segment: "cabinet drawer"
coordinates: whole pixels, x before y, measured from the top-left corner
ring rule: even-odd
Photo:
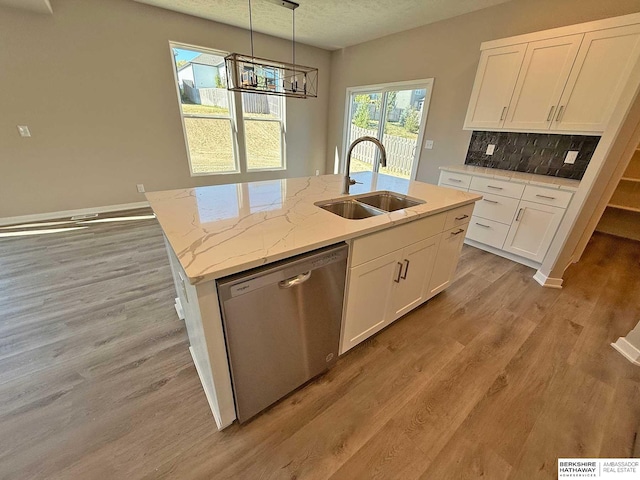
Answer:
[[[524,184],[514,183],[507,181],[494,179],[486,177],[473,177],[470,186],[471,190],[514,198],[520,199],[524,190],[525,186]]]
[[[502,248],[509,231],[510,226],[497,222],[479,217],[473,216],[469,224],[466,237],[472,240],[498,248]]]
[[[550,189],[531,185],[527,185],[521,199],[537,203],[564,208],[567,208],[571,200],[573,193],[556,189]]]
[[[505,224],[511,224],[515,215],[519,203],[518,199],[500,196],[483,192],[473,192],[476,193],[480,193],[483,195],[483,199],[478,202],[473,212],[475,216],[491,220]]]
[[[472,177],[473,176],[469,175],[451,172],[445,171],[440,172],[440,179],[439,183],[443,185],[453,186],[462,189],[468,189],[470,185]]]
[[[444,228],[444,230],[448,230],[455,227],[468,223],[474,211],[474,204],[470,204],[452,210],[447,212],[447,216]]]
[[[441,233],[444,228],[447,212],[446,212],[424,218],[355,239],[353,242],[351,253],[351,267],[358,265],[387,254],[393,251],[401,249],[408,245]]]

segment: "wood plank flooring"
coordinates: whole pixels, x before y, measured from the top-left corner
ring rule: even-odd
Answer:
[[[557,457],[632,457],[640,418],[640,368],[632,366],[608,345],[640,321],[640,244],[598,233],[592,238],[583,261],[569,268],[563,290],[542,289],[532,280],[533,270],[465,245],[456,280],[449,289],[340,358],[336,367],[245,425],[218,432],[190,357],[186,333],[173,308],[174,291],[160,229],[155,219],[95,224],[84,230],[40,236],[0,238],[0,479],[450,479],[555,479]]]

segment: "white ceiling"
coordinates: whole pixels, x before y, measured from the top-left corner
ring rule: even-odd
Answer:
[[[356,44],[466,13],[506,2],[511,0],[296,0],[301,6],[295,11],[296,29],[296,41],[332,50]],[[243,28],[249,29],[248,0],[134,0],[139,2],[200,17]],[[279,5],[277,0],[252,0],[252,14],[254,31],[289,39],[292,33],[292,19],[291,11]]]
[[[17,8],[37,13],[46,14],[53,14],[52,9],[49,0],[0,0],[0,7],[4,7]]]

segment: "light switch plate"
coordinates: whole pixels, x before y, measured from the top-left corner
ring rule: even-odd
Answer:
[[[31,133],[28,126],[24,125],[19,125],[17,126],[20,136],[23,137],[31,137]]]
[[[568,151],[565,158],[564,163],[567,164],[574,164],[578,155],[579,151]]]
[[[434,141],[432,140],[426,140],[425,143],[424,148],[427,149],[433,149],[434,143]]]
[[[493,155],[495,150],[495,144],[490,144],[487,146],[486,155]]]
[[[145,193],[144,185],[142,184],[137,184],[136,186],[138,193]]]

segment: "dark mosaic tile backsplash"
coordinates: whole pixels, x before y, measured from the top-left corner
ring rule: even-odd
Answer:
[[[526,133],[496,132],[481,132],[473,131],[466,159],[464,164],[507,170],[553,176],[581,180],[600,139],[600,136],[590,136]],[[580,151],[574,164],[564,164],[565,155],[571,150]],[[494,155],[486,155],[486,151],[489,144],[496,145]]]

